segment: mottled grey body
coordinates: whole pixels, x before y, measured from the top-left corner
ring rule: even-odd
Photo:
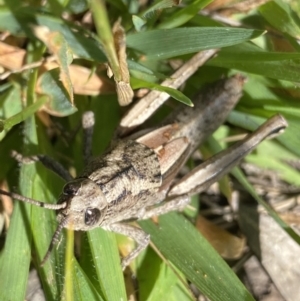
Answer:
[[[123,139],[114,144],[105,154],[89,161],[83,172],[77,178],[66,185],[59,201],[68,205],[58,213],[59,224],[78,230],[87,230],[97,227],[101,227],[116,232],[128,235],[135,239],[139,245],[131,254],[123,260],[123,268],[149,243],[149,236],[140,229],[124,224],[127,220],[148,218],[154,215],[162,214],[172,210],[184,209],[189,200],[185,194],[175,197],[161,204],[168,196],[169,191],[179,170],[197,146],[211,134],[218,126],[224,122],[228,114],[233,108],[240,97],[244,80],[241,76],[237,76],[222,80],[214,84],[204,92],[197,94],[194,100],[194,107],[179,106],[163,123],[161,127],[145,135],[136,135],[134,140]],[[161,206],[155,207],[156,203]]]
[[[61,176],[68,182],[59,198],[59,204],[55,205],[46,204],[14,194],[8,193],[0,190],[1,194],[7,194],[32,204],[59,211],[58,216],[59,225],[54,235],[50,246],[42,263],[46,261],[54,244],[58,241],[59,235],[63,227],[85,231],[99,227],[131,237],[137,242],[138,247],[122,260],[123,269],[148,245],[150,237],[140,229],[127,223],[130,220],[139,220],[166,213],[173,210],[181,210],[188,204],[189,200],[188,196],[197,193],[218,179],[236,164],[262,140],[287,126],[286,121],[280,116],[275,116],[264,124],[255,132],[236,145],[208,160],[185,176],[183,180],[175,182],[176,175],[189,156],[195,149],[202,142],[222,124],[241,96],[244,78],[238,75],[217,82],[204,92],[200,92],[194,99],[194,108],[182,106],[177,109],[155,130],[137,133],[128,138],[124,137],[116,142],[101,156],[88,160],[91,152],[91,138],[86,139],[87,145],[85,152],[86,167],[76,179],[70,180],[71,176],[61,165],[42,155],[30,157],[28,161],[17,154],[16,158],[21,162],[40,161]],[[83,123],[84,132],[91,135],[94,122],[93,115],[90,111],[84,118]],[[123,128],[116,133],[125,132]]]
[[[147,208],[165,199],[169,188],[178,171],[188,158],[191,152],[223,122],[238,100],[241,94],[243,82],[243,78],[238,76],[228,79],[221,80],[194,98],[194,107],[179,106],[162,124],[174,124],[173,128],[161,134],[168,137],[159,145],[148,147],[149,136],[145,140],[141,139],[142,143],[126,139],[117,141],[104,155],[91,159],[76,181],[83,179],[89,179],[98,186],[101,191],[101,218],[95,223],[89,228],[110,225],[114,223],[130,219],[141,218]],[[83,218],[85,208],[93,206],[90,201],[91,197],[82,198],[78,186],[77,195],[67,200],[68,206],[61,213],[64,217],[58,218],[61,220],[68,215],[73,228],[79,229],[82,224],[81,229],[85,229]],[[172,153],[173,159],[164,176],[162,170],[163,160],[168,160],[170,155],[166,156],[164,150],[173,140],[185,137],[184,141],[178,141],[182,146],[183,150],[187,149],[180,161],[178,152]],[[85,203],[80,212],[77,208],[73,211],[69,209],[80,201]],[[168,177],[167,185],[163,185],[166,180],[166,173]],[[66,201],[65,192],[61,197]],[[87,187],[83,193],[88,194]],[[157,135],[154,131],[155,139]],[[168,170],[172,170],[171,175]]]
[[[137,217],[140,210],[158,201],[156,197],[156,194],[162,183],[162,176],[158,156],[153,150],[146,146],[131,140],[118,141],[116,146],[106,152],[103,156],[93,159],[84,170],[80,177],[89,178],[98,185],[105,196],[108,203],[108,209],[102,225],[106,225],[135,217]],[[122,211],[122,215],[118,214]]]

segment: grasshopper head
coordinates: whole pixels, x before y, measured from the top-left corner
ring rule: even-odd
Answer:
[[[57,218],[60,224],[64,220],[68,221],[65,227],[69,229],[86,231],[100,226],[105,216],[107,208],[107,202],[103,193],[97,184],[91,180],[86,178],[79,178],[67,183],[64,187],[59,199],[59,203],[65,203],[67,206],[59,211]]]

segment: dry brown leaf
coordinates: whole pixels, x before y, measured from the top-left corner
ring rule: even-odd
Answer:
[[[222,15],[231,16],[232,14],[241,13],[246,13],[270,1],[271,0],[246,0],[242,1],[230,0],[216,0],[207,6],[208,11],[216,11],[216,10]]]
[[[245,238],[241,238],[234,235],[212,223],[203,217],[199,215],[196,222],[196,227],[202,234],[211,244],[222,257],[228,259],[237,259],[241,257],[243,253],[245,248],[246,242]]]
[[[285,222],[292,226],[294,225],[295,226],[298,228],[300,228],[300,212],[284,212],[286,213],[281,213],[280,216]]]
[[[245,273],[246,278],[247,288],[250,287],[251,292],[256,299],[260,301],[285,301],[274,284],[271,280],[269,276],[264,269],[259,261],[256,256],[251,256],[245,263],[243,266]]]
[[[37,115],[39,119],[46,128],[51,128],[53,126],[53,122],[49,115],[47,114],[43,111],[39,111],[38,110]]]
[[[75,94],[88,95],[96,95],[104,93],[114,93],[115,89],[112,83],[104,77],[99,76],[94,73],[92,73],[90,69],[77,65],[70,65],[69,69],[70,73],[71,80],[73,85]]]
[[[11,197],[5,195],[1,195],[1,199],[0,202],[2,203],[0,215],[0,233],[2,232],[3,228],[8,229],[10,222],[10,218],[12,214],[13,210],[13,201]],[[4,181],[0,183],[0,189],[7,191],[9,191],[7,183]]]
[[[127,59],[126,50],[126,46],[125,33],[124,29],[121,25],[121,19],[118,19],[115,23],[112,30],[114,38],[114,42],[119,62],[120,69],[121,79],[115,79],[117,93],[120,106],[125,106],[131,103],[134,95],[133,91],[130,85],[130,78],[129,71],[126,59]]]
[[[118,19],[114,24],[112,31],[113,33],[115,46],[120,65],[120,69],[122,78],[123,81],[129,83],[130,75],[129,77],[129,72],[126,60],[127,59],[126,48],[125,32],[123,27],[121,25],[121,19]]]
[[[297,51],[291,43],[286,38],[271,27],[270,26],[266,26],[267,32],[268,30],[268,35],[271,41],[272,45],[273,51],[280,52],[293,52]]]
[[[51,53],[55,56],[60,69],[60,78],[68,94],[70,102],[73,104],[74,100],[72,83],[70,77],[69,66],[73,60],[72,51],[68,46],[66,41],[63,35],[59,32],[55,31],[50,31],[49,27],[43,26],[34,26],[33,29],[35,34],[48,48]]]
[[[102,77],[93,72],[88,68],[82,66],[76,65],[69,65],[69,72],[74,91],[75,94],[84,95],[90,95],[95,96],[101,94],[106,94],[115,92],[115,87],[106,77]],[[55,62],[48,62],[41,67],[45,70],[50,70],[58,67],[58,64]],[[40,85],[38,79],[36,91],[40,93]]]
[[[13,202],[11,197],[5,195],[1,195],[3,211],[10,217],[13,211]],[[8,186],[6,182],[1,182],[0,185],[0,189],[7,191],[9,191]]]
[[[259,233],[262,264],[269,274],[282,295],[284,296],[287,301],[293,301],[298,300],[300,293],[299,280],[300,282],[300,267],[298,255],[300,251],[299,245],[275,222],[273,218],[261,213],[259,223]]]
[[[210,10],[208,11],[212,11],[217,10],[226,6],[235,3],[233,2],[237,2],[234,0],[217,0],[213,1],[209,4],[207,5],[205,9]]]
[[[129,105],[132,101],[134,94],[132,89],[131,88],[130,84],[123,81],[118,81],[120,82],[116,82],[116,89],[118,97],[119,104],[122,106],[124,106]]]
[[[264,213],[259,213],[257,206],[252,205],[245,202],[240,202],[239,211],[239,221],[242,231],[246,235],[248,243],[253,252],[260,260],[265,269],[286,301],[294,301],[299,299],[300,293],[300,288],[299,284],[300,280],[300,264],[299,260],[300,246],[273,218]]]
[[[135,284],[135,282],[132,276],[132,272],[125,270],[124,275],[125,286],[127,298],[128,301],[134,301],[138,300],[137,297],[137,292]]]
[[[19,47],[9,45],[3,42],[0,42],[0,65],[5,68],[11,70],[20,69],[23,65],[26,52],[24,49],[18,48]]]

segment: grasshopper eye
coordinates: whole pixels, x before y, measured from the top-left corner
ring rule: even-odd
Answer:
[[[95,208],[88,208],[85,212],[85,221],[84,219],[85,224],[89,226],[93,225],[98,222],[101,216],[101,213],[99,209]]]
[[[81,186],[81,183],[76,181],[73,181],[68,183],[64,186],[63,190],[63,194],[66,195],[76,195],[78,191]]]

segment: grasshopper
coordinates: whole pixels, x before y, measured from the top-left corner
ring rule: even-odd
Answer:
[[[14,157],[22,163],[30,163],[36,161],[40,161],[67,181],[59,198],[57,204],[48,204],[1,190],[0,194],[9,195],[16,199],[51,210],[57,210],[58,227],[54,234],[47,252],[41,264],[45,263],[58,239],[63,228],[85,231],[98,227],[128,236],[137,242],[137,247],[126,257],[122,259],[122,266],[123,270],[149,244],[150,236],[142,230],[128,223],[133,220],[143,220],[175,210],[182,210],[189,202],[189,197],[202,191],[219,179],[260,143],[264,139],[276,135],[286,128],[287,124],[284,118],[279,115],[274,116],[241,141],[228,149],[212,157],[187,174],[181,179],[177,179],[178,172],[198,146],[223,123],[242,95],[242,90],[245,79],[240,74],[227,79],[223,79],[215,83],[207,90],[196,95],[194,99],[194,108],[181,106],[163,121],[157,128],[130,133],[137,124],[126,126],[126,121],[130,112],[124,117],[115,135],[117,139],[103,155],[91,158],[91,141],[94,119],[92,111],[85,113],[83,117],[83,128],[85,132],[86,144],[84,156],[86,163],[84,170],[75,179],[58,163],[44,155],[39,155],[25,158],[15,152]]]

